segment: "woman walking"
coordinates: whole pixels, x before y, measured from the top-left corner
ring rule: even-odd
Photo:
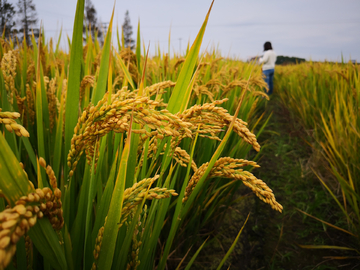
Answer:
[[[259,64],[263,64],[262,68],[263,72],[263,73],[266,77],[265,80],[268,86],[269,90],[266,94],[271,95],[273,91],[273,81],[276,58],[276,55],[274,51],[270,42],[265,42],[264,47],[264,55],[259,60]]]

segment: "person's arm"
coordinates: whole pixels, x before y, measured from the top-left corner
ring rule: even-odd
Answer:
[[[262,58],[259,59],[259,64],[266,63],[269,59],[269,54],[266,52],[265,52]]]

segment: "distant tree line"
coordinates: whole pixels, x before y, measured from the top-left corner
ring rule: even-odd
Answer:
[[[15,25],[15,23],[13,20],[15,13],[15,9],[13,5],[9,3],[7,3],[7,0],[1,1],[3,0],[0,0],[0,28],[1,34],[5,33],[4,34],[7,38],[10,34],[11,30]],[[6,25],[6,29],[5,27]]]
[[[97,12],[91,0],[86,0],[85,5],[84,15],[83,32],[84,41],[89,33],[94,41],[95,37],[101,42],[99,43],[103,43],[104,39],[104,33],[106,33],[106,29],[105,28],[106,24],[102,23],[97,17]]]
[[[32,0],[18,0],[16,6],[6,0],[0,0],[0,36],[6,39],[13,38],[17,38],[21,42],[25,39],[28,45],[31,43],[30,36],[33,34],[37,39],[39,35],[39,28],[37,25],[38,20],[35,5]]]
[[[0,38],[9,39],[17,39],[21,43],[24,39],[27,44],[31,46],[31,36],[34,35],[36,41],[39,37],[40,29],[38,22],[37,14],[35,5],[32,0],[18,0],[16,6],[6,0],[0,0]],[[97,17],[97,12],[91,0],[86,0],[84,13],[83,34],[85,40],[86,38],[86,33],[90,34],[94,40],[95,36],[102,44],[107,30],[106,23],[102,23]],[[128,11],[126,11],[124,23],[122,26],[124,38],[124,46],[133,49],[135,41],[132,37],[132,28]]]
[[[275,64],[278,65],[294,64],[298,64],[307,61],[303,58],[294,57],[282,56],[277,56],[277,60]]]

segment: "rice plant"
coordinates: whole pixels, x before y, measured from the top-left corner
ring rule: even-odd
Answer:
[[[335,225],[325,221],[323,223],[348,234],[354,238],[354,243],[346,247],[332,246],[326,246],[322,248],[328,248],[352,250],[359,254],[360,217],[359,212],[360,202],[359,193],[360,184],[358,176],[360,172],[359,162],[360,134],[360,88],[359,65],[351,63],[314,63],[310,62],[292,66],[278,67],[277,85],[281,99],[290,109],[294,115],[302,124],[314,141],[312,145],[316,153],[320,153],[326,163],[325,167],[330,177],[324,177],[321,173],[322,166],[316,164],[312,167],[321,182],[332,196],[342,215],[341,227]]]
[[[42,32],[37,44],[32,36],[32,45],[11,40],[2,40],[0,48],[1,70],[0,76],[1,100],[0,123],[3,131],[0,137],[0,190],[0,270],[12,264],[20,268],[91,269],[165,269],[170,253],[175,250],[187,250],[198,240],[205,244],[206,240],[198,237],[198,232],[215,218],[221,205],[228,204],[241,183],[250,188],[256,196],[277,211],[282,212],[282,207],[276,200],[272,190],[250,170],[259,166],[255,161],[247,160],[250,149],[260,152],[260,147],[253,130],[259,124],[256,111],[264,85],[259,67],[221,58],[218,52],[199,54],[211,7],[195,40],[183,58],[160,53],[150,59],[137,41],[136,53],[123,47],[117,31],[118,50],[112,43],[112,15],[103,47],[89,33],[83,46],[82,28],[84,0],[78,0],[70,51],[66,54],[51,38],[48,42]],[[186,262],[189,269],[203,245]]]

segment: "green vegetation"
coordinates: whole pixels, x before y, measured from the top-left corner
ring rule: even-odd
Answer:
[[[301,208],[303,214],[315,220],[330,230],[334,231],[347,241],[332,240],[321,243],[302,243],[301,248],[314,249],[334,250],[340,253],[336,256],[327,256],[331,259],[359,260],[360,249],[359,234],[359,180],[358,176],[360,171],[358,150],[360,146],[360,120],[359,116],[360,92],[359,67],[351,63],[314,63],[310,62],[294,66],[284,66],[277,69],[278,75],[276,79],[278,91],[282,104],[288,108],[294,122],[298,122],[306,136],[301,136],[304,141],[311,146],[312,156],[308,163],[309,168],[315,175],[331,199],[331,203],[323,199],[323,210],[313,212],[311,209]],[[330,209],[331,215],[326,215],[326,208]]]
[[[113,39],[113,13],[103,42],[93,31],[83,31],[85,0],[78,0],[69,54],[64,52],[54,40],[45,38],[45,33],[28,41],[24,38],[21,43],[3,36],[0,47],[1,70],[0,75],[0,269],[160,269],[334,269],[342,265],[355,270],[359,265],[359,190],[360,96],[359,66],[348,63],[303,63],[276,67],[275,93],[268,102],[260,66],[224,58],[214,49],[199,55],[212,4],[195,40],[182,57],[158,50],[154,57],[149,57],[140,41],[140,23],[137,29],[137,42],[133,51],[123,32],[117,31]]]
[[[161,269],[185,266],[190,269],[209,238],[199,232],[215,221],[223,206],[231,204],[232,197],[243,184],[264,202],[263,206],[282,212],[282,207],[276,200],[272,190],[249,171],[259,166],[248,158],[250,151],[261,152],[253,129],[258,128],[258,136],[267,124],[259,124],[263,116],[257,114],[259,102],[268,96],[261,90],[265,86],[260,67],[222,58],[215,50],[199,55],[202,40],[210,13],[211,6],[197,37],[183,58],[159,52],[155,57],[148,58],[138,37],[135,53],[126,47],[124,35],[117,32],[117,51],[111,43],[113,15],[102,47],[89,30],[83,43],[84,0],[78,0],[72,39],[69,40],[70,54],[64,53],[52,39],[48,41],[42,32],[37,43],[33,35],[31,40],[32,46],[28,46],[24,38],[21,45],[10,39],[1,41],[0,101],[2,108],[0,119],[2,131],[0,138],[0,195],[0,269],[12,266],[12,261],[21,268],[48,269]],[[218,270],[225,263],[241,235],[240,227],[237,236],[218,264]],[[168,259],[176,252],[183,260],[174,262]],[[196,252],[187,257],[188,250]]]
[[[194,269],[215,269],[229,247],[246,217],[245,213],[251,213],[238,244],[228,260],[224,269],[277,269],[337,269],[342,266],[355,270],[359,263],[358,259],[337,260],[330,257],[354,256],[353,251],[326,249],[317,249],[313,250],[301,248],[300,245],[339,245],[352,242],[351,236],[337,230],[303,214],[299,210],[304,211],[324,220],[334,223],[341,224],[341,216],[329,193],[324,189],[311,168],[320,158],[308,143],[312,138],[305,132],[301,124],[292,117],[288,108],[280,99],[279,94],[275,92],[268,103],[261,107],[266,115],[272,115],[264,131],[258,138],[263,146],[262,156],[258,163],[262,166],[253,172],[270,185],[284,207],[282,215],[273,215],[272,211],[263,207],[249,191],[241,186],[234,198],[233,203],[223,208],[223,212],[219,217],[222,221],[203,229],[202,234],[219,235],[205,247],[195,263]]]

